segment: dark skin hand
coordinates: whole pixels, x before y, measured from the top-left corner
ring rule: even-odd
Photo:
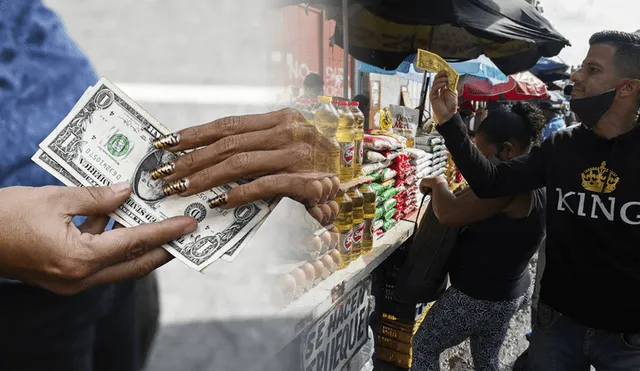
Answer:
[[[340,183],[335,174],[322,172],[319,165],[330,144],[318,130],[304,119],[300,113],[290,108],[265,114],[228,117],[198,126],[187,128],[170,135],[166,142],[155,146],[173,152],[191,151],[158,169],[157,177],[169,182],[182,183],[178,189],[169,194],[188,196],[241,179],[256,178],[249,182],[229,190],[222,200],[216,200],[214,207],[231,208],[259,200],[274,197],[290,197],[306,205],[313,216],[324,223],[331,223],[335,217],[335,206],[331,203],[337,194]]]
[[[118,228],[104,233],[109,220],[108,213],[112,212],[130,196],[132,190],[127,183],[109,187],[87,188],[53,187],[9,187],[0,189],[0,277],[14,279],[43,288],[56,293],[68,295],[77,293],[94,286],[125,280],[141,278],[171,260],[171,254],[159,247],[197,229],[197,223],[193,218],[180,216],[163,221],[130,228]],[[88,216],[86,221],[77,228],[71,220],[78,215]]]

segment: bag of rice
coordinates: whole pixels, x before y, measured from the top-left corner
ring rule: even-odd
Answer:
[[[385,161],[385,158],[386,159],[384,155],[376,151],[372,150],[365,150],[363,160],[365,164],[379,163]]]

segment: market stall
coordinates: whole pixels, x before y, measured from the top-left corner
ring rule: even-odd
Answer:
[[[318,235],[318,253],[284,266],[277,272],[282,301],[270,339],[271,356],[264,369],[343,370],[371,370],[371,360],[374,350],[377,358],[407,369],[411,361],[411,337],[428,311],[429,303],[398,303],[392,296],[393,272],[402,258],[403,245],[412,237],[416,221],[420,219],[423,196],[417,187],[423,177],[446,176],[452,190],[464,184],[449,155],[444,142],[428,125],[422,127],[421,111],[380,100],[380,83],[374,90],[373,85],[370,94],[372,110],[367,131],[357,127],[351,135],[346,112],[350,106],[327,97],[297,100],[295,108],[336,144],[322,163],[340,175],[341,191],[336,198],[340,211],[333,226]],[[362,0],[325,0],[309,1],[281,0],[280,5],[307,3],[318,6],[328,18],[336,21],[333,42],[359,61],[359,71],[389,75],[398,74],[407,80],[423,80],[420,106],[424,107],[430,74],[418,70],[412,65],[419,48],[442,55],[436,67],[446,65],[446,61],[464,61],[481,57],[464,65],[466,75],[480,75],[492,85],[511,84],[505,93],[546,95],[546,89],[528,88],[518,90],[519,84],[506,76],[531,68],[540,57],[556,55],[568,43],[529,3],[508,1],[432,2],[427,6],[422,2],[410,1],[400,4]],[[302,216],[283,208],[281,224]],[[409,43],[389,43],[389,38],[414,40]],[[318,261],[326,262],[325,269],[313,270]],[[372,245],[368,248],[362,243],[367,232]],[[349,67],[345,59],[343,82],[347,80]],[[418,67],[425,71],[438,72],[437,68]],[[343,97],[349,91],[345,83]],[[523,83],[529,79],[528,75],[521,78]],[[279,205],[272,213],[278,215]]]

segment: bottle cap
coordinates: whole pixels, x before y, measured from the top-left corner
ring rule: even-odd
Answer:
[[[359,107],[360,103],[357,101],[351,101],[350,104],[350,106],[357,107]]]
[[[348,104],[347,101],[343,100],[338,100],[337,103],[340,107],[341,106],[347,107]]]
[[[332,97],[326,96],[319,96],[317,100],[323,103],[332,103]]]

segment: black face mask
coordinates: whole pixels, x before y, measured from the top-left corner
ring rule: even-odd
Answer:
[[[602,117],[611,107],[614,101],[616,95],[617,89],[612,89],[599,95],[585,98],[577,99],[572,98],[570,101],[570,109],[576,114],[583,125],[589,129],[593,129]]]

